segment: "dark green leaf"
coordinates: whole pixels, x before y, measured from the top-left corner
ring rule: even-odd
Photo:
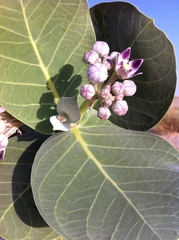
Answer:
[[[47,136],[34,133],[33,131],[18,137],[14,137],[9,140],[9,144],[7,150],[6,149],[5,161],[0,163],[0,222],[0,236],[8,240],[27,240],[31,239],[44,240],[48,240],[57,239],[62,240],[47,224],[43,219],[39,213],[35,205],[30,185],[30,179],[31,169],[35,154],[40,146],[47,137]]]
[[[141,58],[145,60],[140,69],[144,74],[133,78],[133,79],[137,86],[137,92],[133,97],[129,97],[125,99],[128,103],[129,107],[129,111],[125,116],[121,117],[114,115],[110,118],[110,121],[124,128],[138,130],[146,130],[152,127],[161,119],[168,109],[173,99],[176,83],[176,67],[174,50],[172,45],[164,33],[155,26],[153,20],[149,18],[136,9],[133,5],[123,2],[114,2],[110,3],[104,3],[94,6],[91,10],[91,16],[96,34],[97,40],[101,40],[105,41],[109,44],[111,52],[116,51],[121,52],[130,46],[132,51],[131,55],[131,59]]]
[[[91,46],[94,41],[94,34],[87,5],[86,0],[76,1],[67,0],[57,1],[41,1],[32,0],[30,1],[2,1],[0,21],[1,21],[1,28],[0,32],[1,48],[0,52],[1,60],[0,100],[0,104],[10,113],[19,120],[37,130],[44,133],[51,133],[53,129],[48,119],[56,113],[56,105],[60,97],[65,96],[74,96],[78,94],[78,89],[82,82],[87,81],[86,74],[86,67],[81,59],[84,54]],[[78,98],[79,103],[84,99]]]
[[[179,182],[179,153],[169,144],[157,136],[147,133],[141,133],[122,129],[108,122],[97,119],[96,113],[91,110],[79,126],[73,128],[71,132],[67,132],[54,135],[43,144],[37,153],[32,170],[32,188],[36,204],[40,212],[48,224],[60,234],[69,240],[78,239],[107,239],[120,240],[124,239],[135,240],[145,240],[149,239],[154,240],[176,240],[179,235],[179,220],[178,222],[179,194],[178,188]]]

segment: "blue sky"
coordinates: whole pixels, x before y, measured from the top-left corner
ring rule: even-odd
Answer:
[[[128,1],[124,1],[131,3],[137,7],[141,12],[149,17],[154,19],[155,24],[160,30],[164,31],[167,36],[172,43],[173,43],[175,51],[177,64],[177,74],[179,77],[179,0],[130,0]],[[97,4],[104,2],[112,2],[114,1],[106,0],[88,0],[89,7],[91,7]],[[177,82],[177,86],[175,94],[177,96],[179,96],[179,79]]]

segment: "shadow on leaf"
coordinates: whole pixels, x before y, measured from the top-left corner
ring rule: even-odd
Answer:
[[[39,102],[40,106],[39,111],[38,109],[37,115],[38,119],[42,120],[37,124],[36,129],[37,131],[44,132],[44,129],[46,133],[52,133],[52,127],[49,121],[50,117],[57,114],[56,108],[56,104],[54,100],[55,94],[52,88],[51,89],[52,84],[55,88],[55,89],[58,94],[58,98],[64,97],[70,97],[78,95],[79,91],[78,88],[81,84],[83,78],[79,75],[75,75],[73,76],[74,69],[72,65],[69,64],[65,64],[62,68],[59,69],[59,73],[52,77],[51,76],[51,81],[47,81],[47,86],[48,92],[44,93],[41,97]]]
[[[39,213],[34,201],[31,188],[30,183],[31,168],[36,154],[41,145],[47,137],[46,135],[43,135],[36,132],[32,130],[28,133],[23,134],[23,135],[18,137],[18,142],[22,141],[21,146],[22,147],[27,146],[27,147],[20,157],[14,169],[14,171],[12,177],[12,193],[14,204],[14,208],[16,212],[16,213],[23,223],[30,226],[31,227],[48,227],[48,226]]]

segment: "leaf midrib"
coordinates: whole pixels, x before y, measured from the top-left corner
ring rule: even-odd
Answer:
[[[51,90],[54,96],[56,104],[59,101],[60,97],[52,81],[51,80],[49,73],[43,62],[38,49],[36,43],[33,38],[31,33],[28,21],[26,16],[25,7],[24,8],[23,4],[22,0],[21,0],[21,4],[22,12],[24,20],[28,35],[29,39],[36,56],[39,63],[39,67],[40,67],[44,75],[47,82],[48,82],[48,86]]]
[[[131,201],[119,187],[116,183],[105,171],[102,166],[93,154],[89,149],[87,144],[83,138],[78,127],[74,127],[76,128],[72,128],[72,131],[76,139],[80,144],[82,148],[86,154],[93,162],[97,167],[101,173],[102,173],[106,180],[108,180],[115,188],[126,200],[136,212],[143,221],[151,230],[156,236],[160,239],[160,238],[156,232],[151,227],[138,210],[135,206]]]

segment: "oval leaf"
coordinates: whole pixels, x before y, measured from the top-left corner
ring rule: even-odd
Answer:
[[[131,4],[123,2],[115,2],[111,3],[104,3],[94,6],[91,10],[91,16],[96,34],[96,39],[105,41],[109,44],[111,52],[116,51],[121,52],[131,46],[131,59],[143,58],[144,62],[139,70],[144,73],[131,79],[137,84],[137,92],[133,97],[125,98],[129,106],[129,111],[125,116],[121,117],[114,115],[110,118],[110,121],[124,128],[138,130],[147,130],[156,124],[164,115],[168,109],[173,99],[176,85],[176,69],[175,56],[172,44],[168,39],[165,34],[154,25],[153,20],[143,14]]]
[[[29,132],[29,133],[16,137],[9,139],[9,144],[7,150],[6,149],[5,161],[0,163],[0,204],[0,237],[9,240],[26,240],[33,239],[50,240],[54,239],[63,240],[55,231],[51,229],[43,219],[39,213],[35,205],[30,185],[30,177],[31,169],[35,154],[40,146],[47,137],[41,135],[34,132]]]
[[[169,144],[157,136],[146,133],[141,133],[118,128],[107,121],[97,120],[96,115],[92,110],[89,115],[83,120],[83,124],[75,128],[70,132],[55,134],[43,144],[37,153],[33,166],[31,178],[33,194],[37,206],[40,212],[48,224],[60,234],[69,240],[78,239],[127,239],[138,240],[151,239],[160,240],[177,239],[179,228],[178,218],[179,196],[178,188],[179,180],[179,153]]]
[[[1,44],[1,70],[0,93],[0,101],[4,108],[15,117],[24,123],[41,132],[48,133],[52,133],[52,128],[49,119],[56,111],[56,104],[61,96],[74,96],[78,94],[78,88],[81,84],[81,82],[86,80],[86,68],[81,59],[84,54],[91,46],[94,41],[94,34],[86,1],[87,0],[75,1],[62,0],[64,1],[48,1],[48,5],[46,1],[3,1],[1,8],[1,32],[0,36]]]

